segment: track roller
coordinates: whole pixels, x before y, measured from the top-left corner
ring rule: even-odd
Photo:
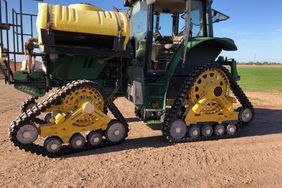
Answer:
[[[236,134],[237,130],[237,129],[236,125],[232,124],[228,124],[226,130],[228,135],[232,136]]]
[[[213,135],[213,127],[210,125],[203,125],[201,128],[201,132],[204,137],[209,137]]]
[[[219,124],[215,126],[214,129],[214,134],[217,136],[223,136],[225,133],[225,127],[223,125]]]
[[[100,131],[92,131],[88,133],[86,137],[87,138],[87,142],[92,146],[96,146],[100,145],[103,140],[103,133]]]
[[[201,131],[198,125],[192,125],[189,129],[188,134],[189,132],[189,137],[193,139],[196,139],[200,137],[201,133]]]
[[[187,131],[187,127],[183,120],[178,119],[178,120],[173,121],[171,126],[170,127],[170,133],[171,137],[175,140],[180,140],[185,136]]]
[[[85,139],[80,133],[76,133],[78,134],[73,135],[71,139],[70,140],[70,146],[75,149],[82,149],[84,146],[86,142],[85,143]]]
[[[44,146],[45,150],[49,152],[50,153],[56,153],[61,149],[63,145],[62,145],[63,143],[61,139],[57,137],[47,137],[44,142]]]

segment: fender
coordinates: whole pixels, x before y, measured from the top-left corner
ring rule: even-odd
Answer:
[[[194,38],[190,40],[187,46],[183,45],[180,46],[174,56],[169,67],[168,66],[167,76],[169,81],[168,94],[168,98],[172,97],[176,94],[183,82],[184,78],[188,76],[188,74],[192,72],[195,66],[200,66],[198,65],[209,63],[216,62],[216,60],[219,55],[223,50],[228,51],[237,51],[237,47],[232,39],[224,38],[198,37],[200,38]],[[183,66],[182,61],[183,55],[185,48],[187,48],[186,61]]]
[[[218,46],[222,48],[222,50],[229,51],[237,51],[237,47],[235,43],[232,39],[228,38],[221,38],[203,37],[198,37],[200,38],[195,38],[190,41],[187,46],[190,50],[191,49],[195,47],[204,43],[204,44],[209,45],[214,45]]]

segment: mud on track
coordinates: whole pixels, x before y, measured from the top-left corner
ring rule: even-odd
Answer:
[[[230,187],[246,186],[257,187],[282,187],[282,94],[276,94],[252,92],[247,93],[256,108],[256,118],[250,127],[240,134],[238,138],[231,139],[170,145],[161,137],[161,132],[148,127],[134,116],[132,104],[121,98],[115,102],[130,123],[130,132],[128,140],[122,145],[103,148],[74,155],[65,156],[64,158],[52,159],[45,158],[23,152],[16,148],[9,142],[7,132],[10,122],[16,118],[19,112],[20,103],[28,96],[14,90],[11,86],[4,85],[3,81],[0,82],[0,187],[90,187],[155,187],[159,186],[166,187]]]

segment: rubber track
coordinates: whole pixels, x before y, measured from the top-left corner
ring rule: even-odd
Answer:
[[[172,143],[187,142],[218,139],[234,137],[239,133],[241,128],[245,127],[246,125],[239,121],[237,124],[238,129],[235,135],[231,136],[230,136],[226,134],[222,136],[218,136],[214,135],[210,137],[201,137],[196,139],[192,139],[188,137],[188,133],[183,139],[179,140],[176,140],[171,136],[169,131],[171,125],[173,121],[179,118],[177,114],[180,110],[182,106],[184,101],[190,92],[193,85],[196,81],[197,77],[205,71],[210,68],[213,68],[218,69],[225,73],[229,81],[231,90],[233,92],[237,99],[241,104],[243,108],[250,108],[252,111],[254,116],[254,110],[253,106],[249,100],[240,87],[234,79],[229,71],[224,67],[218,64],[212,63],[208,63],[210,64],[204,64],[206,65],[196,67],[192,73],[186,78],[180,90],[178,95],[171,108],[166,115],[165,118],[162,129],[163,135],[168,141]]]
[[[118,143],[111,143],[109,140],[105,139],[103,141],[99,146],[91,146],[90,144],[86,144],[84,148],[80,149],[74,149],[69,146],[64,146],[59,152],[55,153],[50,153],[45,150],[43,146],[34,143],[30,144],[22,144],[16,139],[16,135],[19,129],[23,126],[31,122],[37,122],[44,123],[44,121],[39,121],[37,117],[42,113],[46,111],[46,109],[52,106],[60,103],[63,98],[75,90],[87,86],[94,86],[100,91],[104,98],[106,102],[108,107],[117,120],[119,120],[125,127],[127,134],[130,129],[125,119],[113,102],[108,102],[106,95],[100,87],[96,83],[86,80],[77,80],[79,81],[74,81],[59,89],[54,93],[46,99],[40,103],[36,104],[33,108],[26,111],[19,116],[16,120],[11,123],[9,130],[9,137],[12,143],[17,147],[24,151],[43,156],[54,157],[59,157],[65,155],[77,153],[94,149],[94,148],[98,148],[113,145],[119,144],[124,141],[128,135],[128,133],[123,140]]]
[[[32,97],[28,99],[22,103],[21,108],[21,112],[23,113],[27,111],[29,109],[27,109],[29,105],[34,104],[35,104],[37,99],[39,98],[37,97]]]

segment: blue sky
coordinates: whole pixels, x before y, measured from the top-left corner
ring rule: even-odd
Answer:
[[[214,0],[213,8],[214,8],[232,17],[227,21],[215,24],[214,28],[216,36],[223,37],[228,37],[234,39],[239,49],[237,52],[226,52],[222,54],[232,57],[241,62],[256,61],[273,61],[282,63],[282,14],[281,10],[282,4],[282,0],[270,0],[266,1],[258,0]],[[49,3],[66,5],[79,2],[86,2],[94,4],[106,10],[112,9],[112,5],[122,9],[123,0],[44,0]],[[27,12],[37,13],[37,2],[30,0],[23,0],[24,4],[24,11]],[[19,0],[9,0],[9,7],[18,7]]]

